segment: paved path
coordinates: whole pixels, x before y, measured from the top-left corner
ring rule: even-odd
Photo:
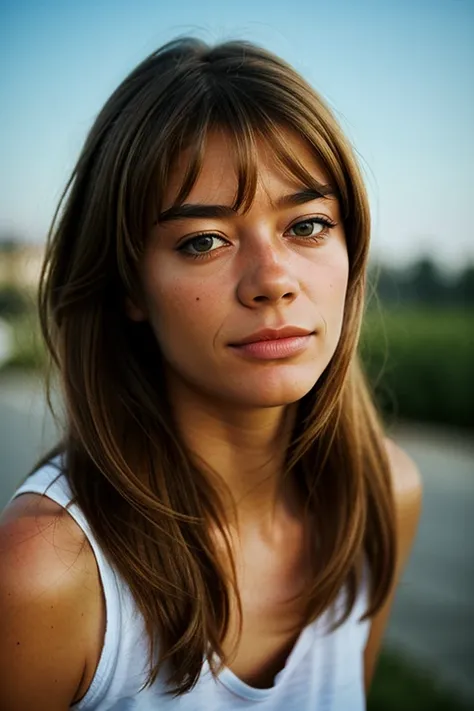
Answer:
[[[469,698],[474,700],[474,438],[458,437],[449,432],[419,428],[398,428],[396,438],[415,460],[420,468],[424,485],[423,513],[415,546],[396,599],[389,629],[388,640],[422,662],[426,667]]]
[[[439,678],[474,700],[474,441],[439,430],[409,427],[396,429],[394,436],[418,463],[424,482],[424,507],[419,532],[415,547],[397,596],[387,638],[389,642],[436,674]],[[17,484],[25,475],[41,452],[54,441],[55,428],[46,411],[41,391],[33,381],[21,380],[0,382],[0,508],[5,504]]]

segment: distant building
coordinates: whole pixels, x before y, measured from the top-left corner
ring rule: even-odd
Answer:
[[[0,244],[0,286],[7,285],[11,285],[20,288],[31,290],[35,290],[38,284],[42,264],[44,257],[45,245],[37,244],[28,244],[18,243],[18,245],[13,247],[10,244],[8,249],[2,249]]]

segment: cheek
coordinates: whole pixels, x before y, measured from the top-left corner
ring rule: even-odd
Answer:
[[[319,263],[311,282],[311,300],[315,307],[324,326],[323,339],[322,343],[326,359],[329,361],[335,350],[340,338],[343,323],[346,299],[349,269],[347,253],[341,250],[328,256],[324,263]]]
[[[328,255],[327,259],[320,263],[317,268],[316,273],[312,273],[311,284],[311,289],[314,299],[319,306],[322,312],[329,316],[343,313],[347,289],[349,272],[349,267],[347,254],[345,250],[340,249],[334,255]]]
[[[164,351],[173,350],[177,347],[189,347],[191,340],[194,344],[205,340],[209,341],[209,334],[218,329],[221,321],[222,295],[217,287],[207,281],[201,280],[180,279],[165,269],[159,270],[154,269],[148,276],[145,283],[147,298],[147,310],[151,324],[160,344]]]
[[[348,281],[348,269],[338,269],[340,270],[335,270],[330,274],[328,282],[328,291],[330,295],[330,302],[332,307],[342,314],[344,310]]]

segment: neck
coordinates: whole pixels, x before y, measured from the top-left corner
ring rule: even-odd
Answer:
[[[231,523],[234,519],[233,512],[237,514],[239,527],[266,529],[271,525],[277,513],[283,509],[291,514],[295,505],[295,496],[290,482],[283,479],[283,469],[294,420],[294,407],[263,408],[258,410],[240,409],[233,404],[226,405],[221,402],[214,402],[189,389],[181,383],[170,382],[170,398],[177,426],[186,445],[197,458],[218,477],[221,487],[224,507]]]

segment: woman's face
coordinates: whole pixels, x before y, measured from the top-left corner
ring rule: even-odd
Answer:
[[[164,214],[172,205],[187,165],[185,153],[180,157],[167,190],[162,216],[151,232],[141,267],[144,307],[129,305],[129,315],[135,320],[148,319],[158,341],[169,371],[166,377],[202,396],[236,407],[266,407],[286,405],[299,400],[313,387],[333,356],[341,331],[348,275],[348,258],[337,198],[329,195],[321,198],[306,194],[292,201],[287,197],[304,191],[304,186],[284,176],[274,163],[268,147],[261,145],[258,152],[258,188],[250,210],[245,214],[230,211],[238,187],[232,151],[224,134],[216,132],[209,137],[201,174],[186,201],[186,209],[179,214]],[[288,132],[288,146],[321,184],[327,185],[327,177],[303,141]]]

